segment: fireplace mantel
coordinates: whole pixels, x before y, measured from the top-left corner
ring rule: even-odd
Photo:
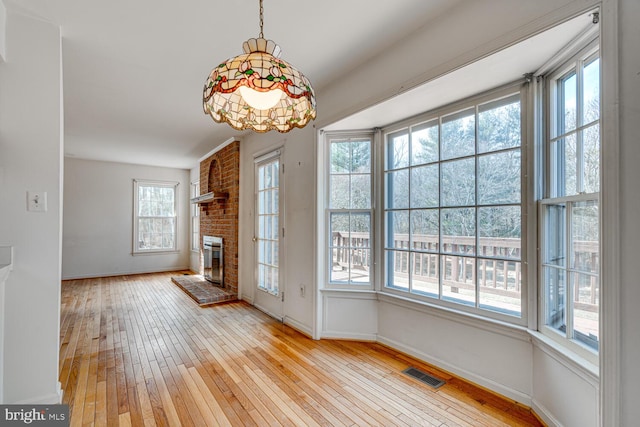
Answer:
[[[212,191],[190,199],[192,204],[203,204],[210,203],[216,200],[226,200],[229,196],[228,192],[216,191]]]

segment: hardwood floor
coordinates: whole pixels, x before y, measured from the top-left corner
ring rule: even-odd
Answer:
[[[246,303],[236,302],[201,309],[169,279],[174,273],[153,274],[64,281],[62,285],[60,378],[64,391],[64,401],[71,407],[71,425],[148,426],[292,426],[520,426],[541,425],[529,410],[450,376],[414,359],[379,344],[332,340],[314,341],[270,318]],[[436,390],[400,372],[411,365],[448,381]]]

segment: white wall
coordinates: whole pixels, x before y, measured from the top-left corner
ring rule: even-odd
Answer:
[[[638,23],[640,16],[640,2],[636,0],[619,0],[620,81],[620,168],[620,222],[621,238],[620,251],[621,259],[620,263],[621,307],[619,320],[621,327],[619,338],[622,345],[622,355],[620,368],[621,382],[619,393],[621,409],[620,426],[637,426],[640,419],[640,406],[637,401],[640,394],[640,323],[640,272],[638,268],[640,233],[640,134],[638,127],[640,120],[640,27]]]
[[[313,312],[314,250],[315,232],[314,228],[315,168],[314,144],[315,138],[313,126],[308,126],[303,129],[296,129],[284,136],[275,132],[249,135],[241,141],[240,154],[241,158],[240,183],[239,292],[242,299],[252,302],[254,295],[254,279],[253,238],[254,220],[253,214],[254,190],[254,157],[279,147],[284,146],[283,162],[285,166],[284,183],[284,203],[286,235],[282,249],[286,255],[282,266],[284,277],[285,302],[284,306],[285,322],[310,335],[313,323]],[[302,296],[298,290],[301,285],[306,286],[307,292]]]
[[[539,335],[534,339],[533,354],[533,380],[532,401],[530,405],[541,418],[550,426],[597,426],[599,418],[599,407],[597,403],[599,398],[599,379],[597,373],[586,369],[581,365],[567,358],[561,348],[551,340]]]
[[[62,116],[60,34],[59,28],[48,23],[26,17],[8,10],[7,19],[7,61],[0,64],[0,214],[0,245],[14,245],[14,265],[6,285],[4,318],[5,324],[4,347],[4,403],[58,403],[60,398],[58,382],[58,362],[59,340],[62,168]],[[48,212],[26,212],[26,194],[29,190],[47,192]]]
[[[6,60],[6,24],[7,12],[3,2],[0,0],[0,60]]]
[[[526,404],[530,404],[532,355],[531,342],[526,331],[498,325],[485,320],[469,318],[435,309],[429,310],[414,303],[398,300],[392,297],[382,297],[380,301],[378,323],[378,339],[382,342],[506,396]]]
[[[374,291],[346,292],[339,290],[325,290],[321,291],[320,312],[319,318],[321,322],[319,336],[323,338],[336,338],[369,341],[378,341],[380,337],[378,333],[378,322],[379,318],[378,305],[378,296]]]
[[[559,16],[567,17],[597,4],[597,0],[547,0],[525,1],[501,0],[462,0],[452,10],[430,22],[426,22],[422,28],[352,72],[344,74],[331,85],[318,91],[318,119],[316,125],[319,129],[348,115],[396,95],[500,49],[556,24]]]
[[[66,279],[189,269],[190,263],[190,248],[189,175],[188,170],[76,159],[65,157],[64,216],[62,262],[62,277]],[[178,253],[133,255],[133,179],[168,181],[178,182]]]

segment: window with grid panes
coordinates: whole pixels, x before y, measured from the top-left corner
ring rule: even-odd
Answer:
[[[328,273],[329,283],[337,285],[370,285],[372,281],[372,197],[372,134],[348,136],[332,135],[326,135],[328,150],[328,187],[326,216],[329,230],[328,243]]]
[[[595,46],[585,49],[547,78],[547,107],[550,126],[545,152],[546,165],[544,177],[546,181],[545,198],[540,202],[541,234],[542,247],[540,280],[543,297],[542,320],[546,330],[552,331],[554,335],[596,353],[599,347],[600,262],[599,244],[600,240],[599,186],[600,178],[600,63],[599,54]]]
[[[523,178],[522,157],[521,89],[511,89],[511,93],[502,93],[481,102],[470,102],[455,112],[439,115],[435,112],[429,119],[412,123],[403,128],[386,133],[384,148],[384,287],[390,291],[434,303],[458,307],[478,313],[496,313],[500,316],[521,318],[524,298],[522,262],[524,258],[521,232],[523,198],[521,184]]]
[[[134,253],[173,251],[177,250],[177,182],[159,182],[134,180]]]

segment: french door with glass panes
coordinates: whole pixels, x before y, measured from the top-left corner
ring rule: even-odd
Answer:
[[[284,229],[282,218],[283,202],[281,195],[283,171],[281,160],[282,150],[276,150],[255,159],[255,229],[254,233],[255,257],[255,274],[257,291],[254,300],[254,305],[261,310],[279,320],[283,319],[284,285],[281,272],[281,254]]]

